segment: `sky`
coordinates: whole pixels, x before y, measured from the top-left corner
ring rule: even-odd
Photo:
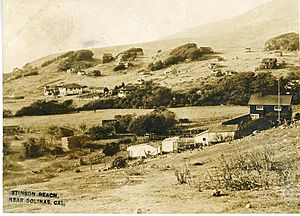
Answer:
[[[4,0],[3,7],[3,71],[8,72],[17,67],[21,67],[26,63],[49,54],[57,53],[70,50],[93,47],[99,47],[133,43],[145,42],[155,40],[189,28],[216,21],[236,16],[244,13],[271,0],[152,0]]]

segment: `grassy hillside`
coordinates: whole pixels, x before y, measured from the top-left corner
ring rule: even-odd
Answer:
[[[144,163],[123,169],[97,172],[106,165],[102,163],[93,166],[92,170],[87,166],[79,166],[80,172],[76,172],[69,167],[76,161],[68,156],[54,159],[50,156],[32,160],[21,161],[15,167],[15,172],[4,174],[4,212],[77,212],[112,213],[134,213],[138,212],[147,213],[299,213],[299,198],[300,188],[298,183],[300,174],[299,170],[300,160],[299,125],[298,128],[273,129],[259,133],[254,136],[231,142],[212,146],[199,151],[187,151],[180,154],[172,154],[159,156],[158,158],[145,160]],[[266,148],[275,168],[265,174],[270,184],[268,188],[257,188],[250,190],[225,190],[221,188],[211,187],[217,176],[218,169],[223,166],[222,161],[234,159],[240,155],[252,154],[259,152],[265,152]],[[8,196],[10,187],[17,183],[19,188],[36,191],[41,189],[49,191],[58,192],[66,205],[63,207],[43,205],[14,204],[8,203]],[[189,184],[179,184],[176,179],[175,170],[179,171],[184,167],[189,170],[188,180]],[[46,170],[39,174],[32,174],[29,170],[39,169]],[[220,189],[223,196],[217,197],[212,195],[215,190]],[[14,181],[9,180],[9,176],[14,176]],[[57,172],[58,169],[66,171]]]

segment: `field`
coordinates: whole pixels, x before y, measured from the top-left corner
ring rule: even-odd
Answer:
[[[4,212],[67,212],[102,213],[230,213],[299,213],[300,188],[298,183],[300,175],[299,169],[300,161],[300,145],[299,141],[300,131],[299,126],[294,128],[278,128],[265,131],[243,139],[207,147],[199,151],[187,151],[177,154],[161,155],[157,158],[145,160],[142,164],[122,169],[99,172],[98,170],[106,165],[102,163],[93,166],[92,170],[87,166],[79,166],[80,172],[72,170],[41,174],[32,174],[30,170],[43,168],[52,164],[52,167],[60,167],[54,165],[53,157],[44,157],[39,159],[23,161],[18,163],[18,170],[13,173],[21,178],[27,178],[27,181],[11,181],[4,176]],[[288,176],[286,184],[272,187],[268,189],[257,189],[240,191],[222,190],[223,196],[217,197],[212,195],[213,190],[199,187],[197,183],[209,179],[208,172],[213,176],[214,169],[219,166],[221,157],[234,158],[236,155],[263,149],[267,147],[274,150],[274,156],[276,160],[294,169],[293,176]],[[22,190],[56,192],[64,202],[65,206],[51,206],[39,204],[32,205],[19,203],[8,203],[9,190],[17,188]],[[189,184],[178,184],[174,171],[186,166],[190,171],[191,180]],[[55,162],[65,164],[69,163],[68,157],[58,157]],[[32,183],[38,179],[42,180],[38,183]],[[43,178],[46,174],[52,178]],[[270,181],[273,176],[269,176]]]
[[[77,128],[81,123],[85,123],[88,125],[97,125],[101,124],[101,121],[105,119],[113,119],[115,115],[135,114],[139,115],[147,113],[153,110],[150,109],[105,109],[107,110],[87,111],[83,111],[79,113],[68,114],[58,115],[36,116],[28,116],[13,118],[5,118],[3,125],[20,125],[24,127],[37,128],[42,128],[50,125],[65,126],[69,126]],[[169,109],[174,112],[178,118],[188,118],[194,121],[201,121],[208,120],[211,118],[219,118],[219,120],[242,115],[248,113],[248,107],[242,106],[214,106],[210,107],[195,107],[173,108]]]

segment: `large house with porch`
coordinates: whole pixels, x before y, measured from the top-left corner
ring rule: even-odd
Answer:
[[[248,105],[250,106],[250,115],[252,120],[264,117],[270,116],[276,116],[280,118],[280,119],[291,120],[292,116],[292,95],[267,95],[263,96],[258,94],[253,94],[255,95],[251,95]]]

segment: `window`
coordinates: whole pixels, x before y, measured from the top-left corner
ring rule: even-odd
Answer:
[[[206,138],[203,138],[203,141],[206,141]]]
[[[282,107],[280,106],[274,106],[274,111],[282,111]]]
[[[258,114],[251,114],[251,119],[254,120],[259,119],[260,115]]]
[[[263,110],[263,106],[259,105],[257,105],[256,108],[256,110]]]

